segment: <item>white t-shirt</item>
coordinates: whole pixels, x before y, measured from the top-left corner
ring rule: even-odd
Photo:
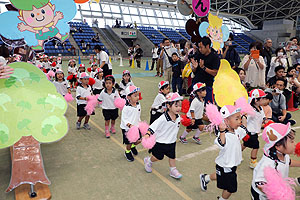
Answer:
[[[89,84],[87,88],[85,88],[80,85],[79,85],[76,90],[76,101],[78,105],[85,104],[87,104],[87,101],[85,100],[79,100],[79,97],[87,97],[92,95],[92,90],[90,86],[89,87]]]
[[[125,91],[127,87],[132,86],[134,86],[134,83],[131,81],[129,82],[125,85],[124,85],[122,80],[121,79],[119,86],[120,84],[120,88],[124,89],[120,91],[120,95],[122,96],[126,96],[126,95]]]
[[[264,176],[264,170],[266,167],[270,167],[275,169],[276,165],[275,166],[276,162],[270,158],[264,155],[263,155],[262,159],[259,161],[253,172],[252,188],[260,195],[260,199],[265,199],[267,200],[267,198],[264,193],[257,188],[255,184],[257,182],[266,182],[266,180]],[[285,154],[284,161],[285,162],[277,161],[278,165],[276,169],[277,169],[278,172],[280,172],[283,178],[287,178],[289,173],[290,160],[290,156]]]
[[[68,88],[70,88],[70,87],[67,81],[57,82],[59,81],[54,81],[53,84],[55,85],[57,92],[61,94],[63,96],[65,96],[68,92]]]
[[[236,129],[235,132],[241,141],[248,133],[248,131],[246,127],[242,125]]]
[[[237,166],[241,163],[242,159],[242,152],[240,140],[237,133],[234,133],[229,132],[225,133],[225,144],[223,145],[222,146],[221,141],[219,137],[218,136],[215,140],[215,144],[220,148],[220,150],[218,157],[215,160],[216,164],[224,168],[231,168]]]
[[[262,107],[259,108],[262,110],[258,111],[255,109],[254,108],[255,114],[254,116],[249,115],[247,119],[247,128],[249,132],[253,135],[257,134],[261,132],[261,128],[263,121],[266,117],[265,118],[265,114]]]
[[[141,110],[141,106],[138,102],[137,105],[135,107],[128,103],[124,106],[124,107],[122,111],[121,120],[120,128],[126,130],[126,133],[129,129],[129,127],[127,125],[128,123],[135,126],[139,126],[138,125],[141,120],[140,121]]]
[[[102,62],[105,62],[105,64],[108,64],[108,68],[111,69],[112,69],[112,65],[109,59],[109,58],[108,54],[104,51],[102,50],[101,52],[97,54],[97,60],[101,61],[100,62],[100,66]]]
[[[152,50],[152,54],[153,56],[151,57],[155,59],[158,58],[158,53],[157,55],[158,50],[158,46],[157,48],[153,48]]]
[[[96,72],[92,71],[90,73],[90,77],[95,79],[95,76]]]
[[[169,144],[175,143],[177,139],[177,135],[180,127],[180,116],[178,115],[175,121],[172,121],[172,120],[167,112],[166,112],[162,115],[156,120],[151,124],[149,129],[153,135],[154,133],[156,137],[156,142],[160,143]]]
[[[271,60],[270,64],[270,68],[267,75],[267,80],[275,76],[276,75],[275,72],[275,68],[280,65],[282,65],[284,67],[288,66],[287,65],[287,60],[286,58],[282,58],[280,59],[282,63],[282,64],[278,61],[275,62],[275,61],[277,57],[272,57]]]
[[[77,69],[78,68],[69,66],[68,69],[68,73],[71,73],[72,75],[76,75],[77,71]],[[79,78],[79,77],[78,76],[78,78]]]
[[[151,109],[156,109],[158,110],[154,113],[151,114],[155,114],[157,112],[163,113],[164,112],[164,108],[163,104],[165,103],[166,99],[165,95],[161,93],[158,93],[158,94],[155,98],[153,103],[151,107]]]
[[[100,80],[97,78],[95,78],[95,84],[91,87],[94,89],[99,89],[100,90],[104,88],[103,86],[104,80],[102,80],[104,79]]]
[[[51,67],[51,63],[49,62],[43,62],[42,66],[46,69],[50,69]]]
[[[203,118],[204,108],[204,101],[200,101],[198,97],[195,97],[192,102],[191,104],[188,112],[187,115],[188,118],[192,118],[191,113],[191,111],[193,111],[195,116],[195,119],[201,119]]]
[[[102,102],[102,109],[116,109],[115,105],[114,103],[115,99],[120,98],[119,94],[115,88],[114,87],[111,94],[108,94],[106,89],[102,90],[102,91],[99,96],[98,99],[99,102]]]

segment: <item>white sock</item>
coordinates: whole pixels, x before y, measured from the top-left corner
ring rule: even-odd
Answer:
[[[177,168],[175,167],[170,167],[170,171],[174,170],[175,169]]]
[[[219,197],[219,200],[228,200],[223,198],[224,197]]]
[[[210,176],[211,175],[206,175],[204,178],[206,182],[210,182],[211,181]]]
[[[152,163],[151,158],[152,157],[148,157],[148,161],[151,163]]]
[[[199,136],[202,132],[202,130],[201,132],[198,128],[197,131],[194,137],[196,138],[200,137]]]

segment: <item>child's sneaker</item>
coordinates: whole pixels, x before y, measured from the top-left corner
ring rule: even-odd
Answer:
[[[107,129],[107,131],[105,131],[105,134],[106,138],[110,138],[110,133]]]
[[[138,155],[138,152],[136,148],[137,147],[133,147],[132,146],[131,151],[133,154],[133,155],[137,156],[135,155]]]
[[[296,178],[295,177],[296,182],[298,185],[299,187],[300,185],[300,177]]]
[[[177,169],[176,167],[175,169],[171,170],[170,175],[172,177],[176,179],[178,179],[182,178],[182,173],[181,175]]]
[[[116,134],[116,131],[114,127],[111,127],[110,131],[112,134]]]
[[[254,160],[251,159],[249,167],[252,169],[254,169],[257,165],[257,160],[256,159]]]
[[[180,136],[179,139],[181,143],[186,144],[188,143],[186,139],[187,138],[184,138]]]
[[[149,155],[148,157],[145,157],[144,160],[144,164],[146,172],[151,173],[152,171],[152,164],[150,160],[150,159]]]
[[[87,123],[83,125],[83,128],[87,130],[90,130],[91,129],[88,123]]]
[[[201,188],[203,191],[207,191],[207,184],[210,182],[205,181],[205,176],[208,174],[200,174],[200,182]]]
[[[76,129],[79,130],[81,125],[81,122],[76,122]]]
[[[194,137],[192,138],[196,143],[200,145],[201,143],[202,145],[202,143],[199,137],[192,136]]]
[[[128,153],[127,154],[125,150],[125,154],[124,154],[127,160],[127,161],[131,162],[134,161],[134,158],[131,152]]]

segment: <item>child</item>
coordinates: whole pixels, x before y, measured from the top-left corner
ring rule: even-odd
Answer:
[[[179,140],[184,144],[188,143],[186,139],[186,137],[193,129],[197,129],[197,133],[193,136],[193,140],[198,144],[202,144],[201,143],[199,136],[200,134],[203,130],[205,126],[202,121],[204,110],[205,104],[204,106],[204,101],[206,94],[206,85],[202,83],[198,83],[193,86],[193,93],[195,97],[192,101],[191,105],[187,114],[187,117],[191,119],[192,120],[192,124],[186,128],[186,129],[182,135],[183,136],[180,136]]]
[[[264,112],[262,106],[264,102],[263,98],[267,95],[266,94],[263,90],[257,89],[255,89],[250,92],[250,99],[249,97],[250,105],[253,107],[255,114],[254,116],[248,116],[247,119],[247,130],[248,130],[250,134],[250,138],[246,141],[245,140],[242,146],[242,150],[243,150],[247,147],[252,149],[251,152],[251,158],[250,165],[249,167],[253,169],[256,167],[257,163],[257,153],[259,148],[259,144],[258,135],[260,133],[262,124],[266,121],[265,113]]]
[[[235,70],[239,76],[240,80],[242,85],[247,89],[247,85],[245,81],[246,77],[246,71],[244,69],[240,68],[236,68]]]
[[[110,130],[112,134],[116,134],[115,125],[115,121],[118,117],[118,109],[114,104],[115,99],[120,98],[119,94],[114,87],[115,82],[115,78],[111,75],[107,75],[104,80],[104,87],[105,89],[101,92],[99,98],[98,96],[98,101],[103,103],[102,104],[102,111],[105,121],[105,132],[106,138],[110,138]],[[109,132],[109,126],[111,120],[111,127]]]
[[[87,97],[92,95],[92,90],[90,86],[88,85],[89,81],[89,77],[87,73],[83,72],[85,73],[81,73],[80,79],[80,83],[77,88],[76,92],[77,110],[78,121],[76,123],[76,127],[78,131],[80,128],[82,119],[85,118],[85,122],[84,123],[83,128],[87,130],[90,130],[90,127],[88,123],[90,118],[85,109],[85,107],[87,103]],[[94,114],[95,113],[91,114],[94,115]]]
[[[42,57],[42,65],[43,67],[46,71],[47,74],[50,70],[51,68],[50,64],[51,66],[51,64],[48,60],[48,56],[44,54]]]
[[[164,106],[166,99],[166,95],[168,95],[170,91],[169,82],[167,81],[161,81],[158,86],[159,90],[159,92],[154,101],[154,102],[151,107],[150,116],[150,124],[151,124],[157,119],[164,113]]]
[[[294,154],[295,148],[295,133],[291,129],[290,122],[286,125],[279,123],[273,123],[266,127],[263,132],[262,137],[266,143],[264,147],[264,154],[262,158],[256,167],[253,172],[253,178],[251,186],[251,194],[253,200],[268,200],[265,194],[262,190],[264,184],[266,184],[266,179],[264,175],[264,170],[267,166],[275,169],[282,174],[282,178],[287,178],[289,173],[289,167],[300,167],[300,161],[291,160],[289,155]]]
[[[85,64],[80,64],[78,67],[77,78],[80,77],[80,74],[85,72],[86,74],[89,74],[87,73],[85,71]]]
[[[127,161],[131,162],[135,160],[134,159],[133,155],[138,155],[138,150],[137,152],[136,145],[140,144],[140,140],[139,140],[134,143],[129,142],[126,135],[129,130],[132,126],[138,126],[139,122],[141,121],[140,119],[141,111],[141,107],[138,101],[139,101],[139,96],[140,88],[138,88],[134,86],[128,86],[125,91],[127,100],[127,102],[122,111],[121,121],[121,125],[120,126],[122,130],[123,136],[123,142],[126,146],[125,156],[127,160]]]
[[[126,96],[125,92],[126,88],[130,86],[134,86],[134,84],[131,80],[131,76],[129,70],[124,70],[123,73],[122,80],[120,82],[120,91],[121,89],[120,94],[121,98],[126,98]]]
[[[68,93],[71,94],[70,86],[69,85],[67,81],[65,81],[64,76],[64,74],[62,70],[58,69],[57,71],[56,69],[55,77],[55,81],[52,83],[54,84],[56,88],[58,93],[59,93],[63,96],[64,96]]]
[[[267,92],[266,91],[266,95],[263,99],[263,105],[262,107],[264,111],[266,119],[272,120],[272,109],[269,104],[271,103],[273,99],[273,95],[271,93]]]
[[[74,59],[70,59],[72,60],[69,60],[68,67],[68,74],[70,78],[69,77],[70,87],[72,88],[74,87],[75,89],[75,85],[77,81],[76,76],[77,70],[76,65],[76,61]]]
[[[97,68],[96,71],[96,73],[93,78],[95,79],[95,84],[93,86],[93,93],[94,95],[99,94],[102,92],[103,88],[104,81],[103,78],[103,70],[101,68]]]
[[[98,67],[97,63],[95,62],[94,61],[91,65],[91,68],[90,77],[94,78],[96,73],[98,72],[96,71]]]
[[[155,134],[156,138],[156,145],[148,152],[152,152],[152,156],[150,158],[149,156],[144,158],[144,163],[146,172],[151,173],[152,171],[152,163],[163,159],[165,155],[169,158],[170,176],[176,179],[180,179],[182,176],[176,168],[176,152],[175,152],[177,136],[180,126],[180,118],[179,114],[181,110],[181,105],[183,98],[177,93],[171,93],[166,96],[167,111],[151,124],[148,133],[144,137],[146,138],[150,136],[150,134]]]
[[[172,88],[173,92],[177,92],[177,88],[178,90],[178,92],[181,96],[182,92],[182,72],[184,68],[184,66],[177,53],[175,51],[172,55],[172,61],[174,61],[170,64],[172,64]]]
[[[236,172],[237,166],[241,163],[242,159],[242,154],[240,140],[239,135],[234,131],[241,126],[241,115],[240,113],[241,109],[231,105],[227,105],[222,107],[220,111],[224,122],[219,125],[219,136],[215,139],[215,143],[220,149],[219,154],[215,161],[216,163],[216,172],[210,175],[204,174],[200,174],[200,178],[201,188],[203,191],[207,191],[207,184],[212,180],[216,180],[218,188],[223,190],[222,197],[218,197],[219,200],[225,200],[229,198],[231,194],[237,192],[237,176]]]

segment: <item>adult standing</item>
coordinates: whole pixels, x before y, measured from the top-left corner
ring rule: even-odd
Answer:
[[[152,71],[154,69],[154,65],[156,62],[156,68],[158,64],[157,60],[158,62],[158,46],[156,43],[154,47],[152,50],[152,65],[150,70]]]
[[[160,57],[163,61],[164,79],[170,83],[172,82],[172,66],[170,60],[172,60],[172,54],[176,52],[177,54],[177,49],[173,47],[172,46],[169,39],[168,38],[164,38],[163,41],[163,46],[162,50],[160,54]]]
[[[219,57],[211,48],[211,40],[207,37],[203,37],[200,42],[199,44],[199,48],[200,54],[195,55],[195,56],[196,57],[191,59],[192,65],[192,69],[195,76],[193,80],[193,85],[199,82],[207,84],[206,85],[206,90],[207,94],[205,98],[205,102],[208,103],[208,102],[213,103],[213,92],[212,85],[213,87],[214,78],[217,74],[220,66],[220,61]]]
[[[282,47],[278,47],[280,48],[277,48],[275,52],[275,56],[273,57],[272,57],[269,71],[267,75],[267,79],[268,81],[271,77],[275,76],[275,68],[278,66],[284,66],[282,67],[287,68],[287,59],[285,51]]]
[[[226,43],[225,41],[225,48],[224,46],[223,51],[222,58],[227,60],[230,64],[233,69],[238,68],[241,62],[240,57],[238,53],[235,48],[236,46],[237,45],[233,45],[234,37],[232,33],[230,33],[229,37],[227,41]]]
[[[112,65],[109,59],[109,57],[107,53],[103,50],[102,49],[99,44],[94,47],[94,50],[97,55],[97,63],[103,71],[103,76],[106,77],[108,75],[112,75]]]
[[[157,74],[156,76],[162,77],[163,73],[163,59],[161,58],[160,57],[161,52],[163,47],[163,43],[160,43],[160,45],[157,52],[158,57],[157,66],[156,68]]]
[[[266,65],[262,56],[261,57],[260,54],[258,58],[254,58],[252,57],[253,55],[251,53],[250,55],[246,55],[243,60],[241,66],[246,72],[246,82],[250,84],[251,87],[256,88],[258,87],[265,88],[265,75]],[[255,50],[259,50],[261,43],[259,42],[254,42],[250,44],[249,48],[250,52]]]
[[[141,59],[143,55],[143,51],[138,43],[137,45],[136,43],[134,58],[135,59],[137,63],[137,67],[140,68],[141,68]]]
[[[265,71],[266,75],[268,74],[270,67],[272,55],[273,53],[271,47],[272,49],[272,40],[270,38],[266,38],[268,39],[265,39],[264,43],[264,47],[262,51],[261,50],[261,55],[264,59],[266,65],[266,69]]]
[[[290,52],[292,64],[293,65],[300,63],[300,48],[298,44],[298,42],[299,42],[297,37],[294,37],[289,40],[292,41],[292,46],[288,49],[290,49]]]

